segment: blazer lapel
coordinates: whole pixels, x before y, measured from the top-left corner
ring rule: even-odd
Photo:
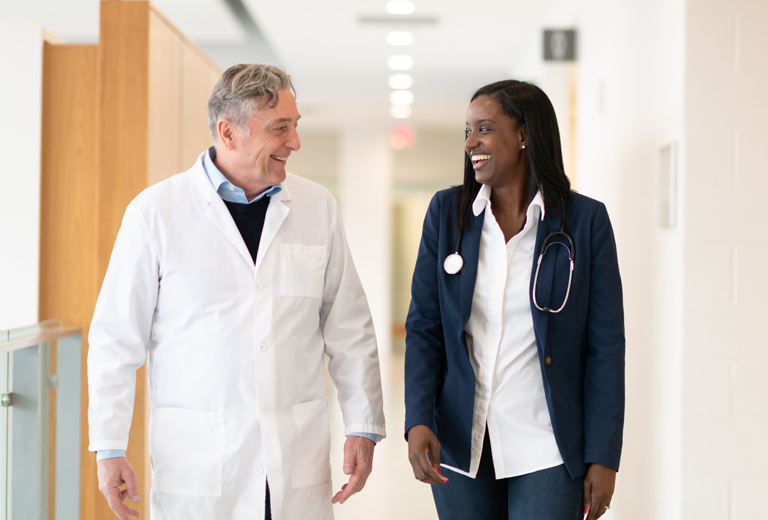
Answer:
[[[262,232],[259,244],[259,252],[256,259],[255,268],[257,272],[265,256],[279,229],[289,214],[290,210],[291,193],[288,186],[288,179],[282,183],[282,188],[280,192],[270,197],[270,201],[265,218],[264,226]]]
[[[479,248],[485,214],[485,210],[478,215],[473,217],[470,222],[469,228],[464,232],[461,247],[461,252],[464,262],[464,266],[460,272],[461,282],[461,297],[462,331],[467,324],[471,313],[473,295],[476,281],[479,256]]]
[[[539,223],[534,251],[529,293],[530,303],[533,319],[535,336],[540,353],[545,351],[547,336],[547,330],[550,313],[538,309],[533,302],[534,281],[541,248],[545,238],[554,230],[560,229],[561,216],[558,211],[550,211],[544,220]],[[555,267],[561,247],[555,247],[550,249],[546,256],[548,261],[542,263],[538,278],[536,290],[537,301],[541,307],[552,305],[552,293]]]

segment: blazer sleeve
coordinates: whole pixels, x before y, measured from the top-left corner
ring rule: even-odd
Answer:
[[[378,349],[371,315],[364,291],[353,262],[335,200],[331,200],[331,213],[329,255],[320,317],[320,321],[328,362],[328,370],[336,388],[345,426],[345,435],[364,433],[375,435],[378,442],[386,436]]]
[[[618,471],[622,446],[625,400],[625,337],[622,289],[614,234],[605,206],[601,204],[592,225],[591,234],[589,304],[587,330],[587,353],[584,386],[585,416],[585,463],[596,463],[610,467]]]
[[[127,448],[129,431],[133,412],[137,368],[144,364],[150,339],[152,320],[157,301],[159,282],[159,257],[142,213],[135,199],[127,209],[114,246],[107,272],[100,291],[90,329],[87,368],[89,403],[90,451],[114,449],[123,450]]]
[[[412,282],[412,298],[406,322],[405,385],[405,397],[406,413],[405,436],[411,427],[421,424],[426,425],[435,431],[434,414],[434,401],[439,383],[443,376],[445,364],[445,346],[438,287],[438,248],[441,210],[441,202],[438,192],[431,201],[424,221],[422,235]]]

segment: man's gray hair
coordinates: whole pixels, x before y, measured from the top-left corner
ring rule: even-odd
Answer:
[[[208,102],[208,123],[210,132],[216,143],[219,139],[217,127],[220,118],[227,118],[243,132],[248,135],[251,116],[260,103],[271,108],[278,104],[278,92],[282,89],[293,89],[290,76],[283,70],[274,66],[258,64],[239,64],[231,67],[224,72],[216,84]]]

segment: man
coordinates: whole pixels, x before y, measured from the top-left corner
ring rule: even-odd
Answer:
[[[150,434],[149,441],[152,468],[151,519],[331,519],[333,501],[342,503],[363,487],[371,469],[374,444],[385,436],[378,356],[369,309],[349,252],[335,199],[322,187],[284,171],[287,158],[301,146],[296,129],[299,117],[289,76],[278,68],[261,65],[236,65],[223,73],[208,103],[209,124],[215,143],[190,170],[144,190],[127,208],[97,304],[90,332],[88,357],[90,450],[97,452],[100,489],[120,520],[139,514],[122,502],[140,500],[134,471],[125,457],[135,389],[135,373],[149,355]],[[338,394],[348,436],[344,448],[344,470],[351,478],[332,499],[329,420],[325,394],[324,354]]]

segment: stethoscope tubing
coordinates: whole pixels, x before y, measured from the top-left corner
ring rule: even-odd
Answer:
[[[538,310],[554,314],[559,313],[563,310],[568,300],[571,288],[575,264],[575,244],[573,238],[563,230],[563,223],[560,230],[552,232],[545,237],[541,247],[533,282],[532,293],[532,299],[535,306]],[[566,248],[569,258],[569,277],[565,297],[562,305],[557,309],[552,309],[546,306],[543,307],[538,304],[536,295],[539,272],[545,253],[553,245],[559,245]],[[450,275],[457,274],[463,267],[463,259],[460,253],[461,244],[463,236],[463,230],[458,230],[455,252],[447,256],[444,261],[444,270]],[[559,235],[564,237],[568,240],[570,247],[562,242],[555,242],[550,240]]]

